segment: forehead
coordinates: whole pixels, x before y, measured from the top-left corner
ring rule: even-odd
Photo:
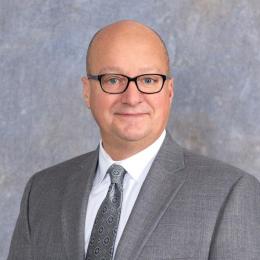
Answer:
[[[117,67],[128,70],[131,69],[138,69],[138,67],[145,69],[154,67],[163,70],[167,69],[168,62],[165,48],[157,34],[145,27],[135,27],[114,28],[109,28],[102,31],[96,36],[92,43],[91,49],[89,53],[89,64],[92,70],[102,70],[107,67]]]

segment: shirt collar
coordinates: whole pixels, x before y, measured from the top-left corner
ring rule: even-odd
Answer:
[[[126,159],[118,161],[114,161],[104,149],[102,145],[102,140],[100,141],[99,152],[99,159],[98,168],[94,184],[95,185],[103,181],[105,177],[107,171],[110,166],[114,163],[121,165],[134,180],[137,181],[149,163],[151,164],[158,152],[165,138],[166,133],[165,129],[158,139],[153,143],[143,150]]]

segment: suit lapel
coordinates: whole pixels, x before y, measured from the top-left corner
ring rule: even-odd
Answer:
[[[184,183],[186,176],[183,172],[179,171],[184,168],[184,161],[182,149],[174,142],[168,132],[162,146],[156,157],[143,185],[141,189],[133,209],[126,225],[119,243],[115,257],[115,260],[128,259],[132,260],[137,259],[149,237],[156,227],[160,219]]]
[[[65,251],[66,251],[68,259],[83,260],[85,251],[84,248],[84,233],[86,212],[88,199],[92,184],[94,179],[98,158],[98,149],[92,153],[85,158],[83,157],[79,163],[74,166],[71,170],[70,168],[71,174],[68,180],[64,194],[62,208],[62,231]]]

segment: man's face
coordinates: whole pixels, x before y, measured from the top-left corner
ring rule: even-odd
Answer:
[[[104,147],[111,145],[127,148],[128,145],[136,145],[142,149],[154,142],[161,134],[167,123],[171,104],[173,96],[173,80],[166,80],[163,88],[161,92],[154,94],[144,94],[139,92],[134,82],[130,83],[127,90],[121,94],[108,94],[103,92],[98,81],[83,78],[84,94],[87,106],[91,109],[93,115],[100,129]],[[168,70],[166,57],[162,45],[157,37],[150,32],[139,30],[131,30],[113,34],[113,32],[104,33],[93,45],[90,58],[91,62],[91,74],[95,75],[109,73],[123,74],[132,77],[142,74],[151,73],[167,74]]]

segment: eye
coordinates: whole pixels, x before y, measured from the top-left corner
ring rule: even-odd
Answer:
[[[159,79],[156,75],[149,75],[139,78],[140,82],[141,83],[145,85],[154,85],[158,83]]]
[[[102,84],[105,84],[111,86],[116,86],[124,84],[126,80],[124,76],[120,75],[111,74],[107,74],[102,77]]]
[[[113,85],[117,85],[121,83],[122,79],[123,78],[118,75],[104,75],[103,79],[102,77],[102,81],[104,84]]]
[[[108,83],[110,83],[112,85],[116,84],[120,81],[116,78],[110,78],[109,80],[108,78]]]
[[[152,84],[156,81],[152,78],[147,77],[143,79],[143,82],[146,84]]]

